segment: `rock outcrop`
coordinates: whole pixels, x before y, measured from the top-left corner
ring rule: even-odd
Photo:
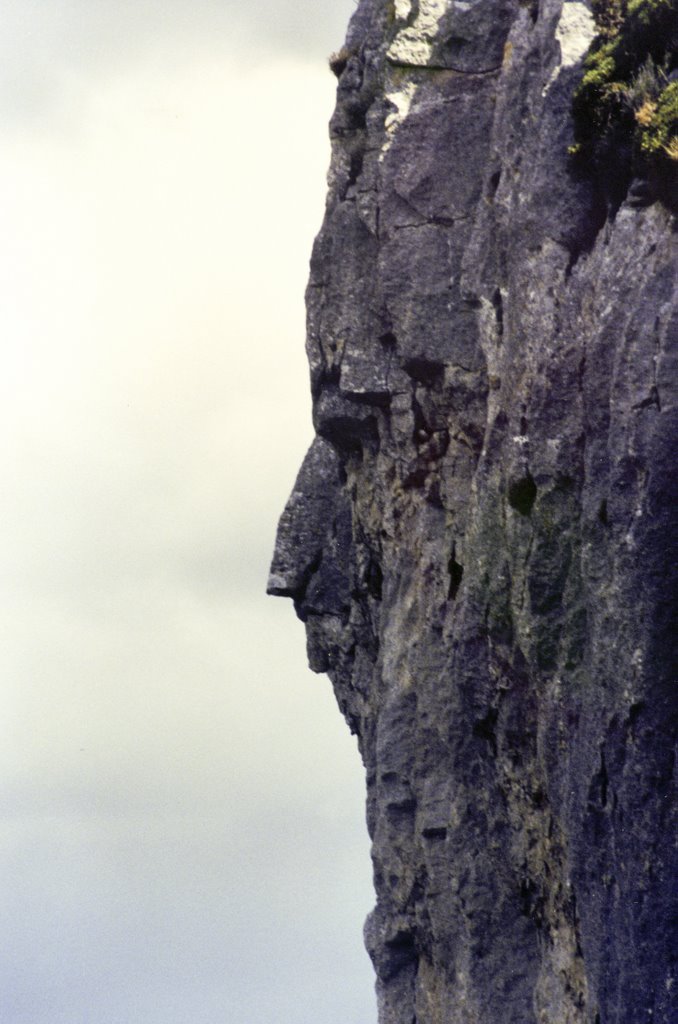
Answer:
[[[364,931],[375,970],[380,1024],[677,1024],[678,874],[675,786],[678,646],[678,383],[678,320],[675,216],[636,181],[618,208],[610,207],[597,184],[572,172],[566,151],[572,139],[571,97],[596,26],[580,0],[360,0],[341,54],[326,217],[314,248],[308,290],[308,350],[317,434],[281,520],[268,591],[292,597],[306,627],[311,668],[330,675],[340,709],[357,735],[367,777],[367,809],[377,901]]]

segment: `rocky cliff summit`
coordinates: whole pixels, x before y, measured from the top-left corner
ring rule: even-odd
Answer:
[[[659,166],[632,159],[614,140],[590,168],[577,164],[573,107],[591,47],[612,46],[624,18],[677,10],[671,0],[597,0],[592,9],[579,0],[359,0],[343,49],[331,59],[338,82],[326,216],[310,261],[307,344],[316,434],[280,523],[268,592],[291,597],[306,628],[310,667],[330,675],[340,709],[357,737],[365,769],[376,900],[364,936],[376,973],[380,1024],[676,1024],[678,1020],[678,836],[675,793],[678,704],[678,320],[677,239],[670,138],[657,120]],[[652,59],[661,90],[629,107],[631,125],[651,126],[674,94],[675,58],[644,57],[627,88],[629,96]]]

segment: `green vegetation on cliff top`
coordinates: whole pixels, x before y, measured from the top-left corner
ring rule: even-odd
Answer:
[[[635,175],[654,180],[663,192],[678,185],[678,3],[674,0],[594,0],[593,7],[598,33],[585,60],[583,77],[572,98],[576,141],[569,151],[577,161],[592,168],[600,179],[628,180]]]

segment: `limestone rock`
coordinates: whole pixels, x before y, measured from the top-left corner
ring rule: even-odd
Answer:
[[[675,217],[661,204],[629,195],[618,210],[608,209],[590,181],[574,177],[568,165],[571,96],[592,31],[589,10],[578,0],[361,0],[351,21],[332,123],[333,152],[326,218],[314,248],[308,292],[308,350],[317,436],[281,520],[269,589],[292,597],[306,626],[311,667],[329,673],[340,707],[359,742],[367,777],[367,808],[377,901],[364,935],[376,971],[380,1024],[677,1024],[678,872],[675,784],[678,650],[678,474],[678,320]]]

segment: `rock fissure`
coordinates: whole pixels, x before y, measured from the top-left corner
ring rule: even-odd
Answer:
[[[455,67],[449,64],[442,64],[438,65],[430,63],[423,64],[409,63],[405,61],[400,61],[387,55],[388,64],[394,68],[431,72],[450,72],[461,75],[468,76],[477,76],[479,77],[496,74],[502,70],[503,63],[497,65],[492,67],[479,69],[466,69]]]

